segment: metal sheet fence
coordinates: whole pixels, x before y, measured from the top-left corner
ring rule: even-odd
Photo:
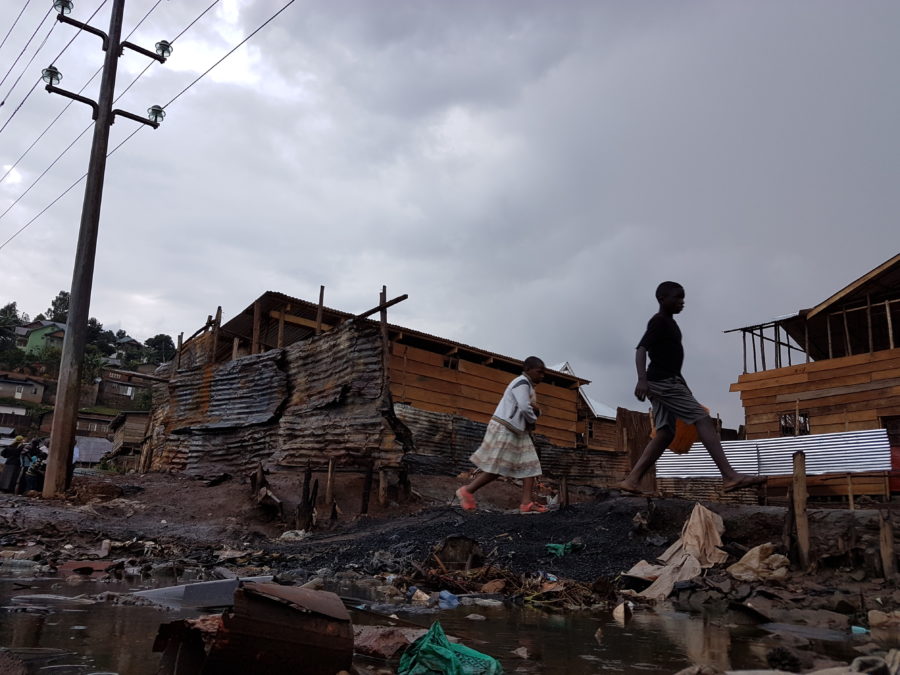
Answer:
[[[727,441],[722,444],[729,461],[736,470],[742,473],[771,476],[792,474],[792,455],[801,450],[806,454],[806,472],[811,475],[839,472],[887,471],[891,469],[890,443],[885,429],[738,441]],[[676,454],[667,449],[656,465],[657,478],[718,477],[720,473],[702,444],[696,442],[687,454]]]

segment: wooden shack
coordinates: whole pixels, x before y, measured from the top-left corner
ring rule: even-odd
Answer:
[[[166,367],[169,385],[156,387],[146,467],[199,469],[199,462],[233,463],[227,456],[240,448],[247,458],[276,462],[280,467],[327,463],[328,457],[350,452],[370,457],[377,467],[449,474],[471,467],[466,460],[481,440],[486,425],[508,383],[523,371],[521,360],[409,328],[367,319],[375,311],[356,315],[275,292],[267,292],[224,324],[220,312],[181,346],[172,364]],[[542,411],[535,433],[546,473],[602,486],[622,478],[628,467],[628,452],[617,444],[614,419],[596,417],[579,388],[589,382],[569,372],[550,371],[536,390]],[[313,397],[334,400],[328,419],[313,416],[311,405],[297,393],[311,382],[322,384]],[[390,414],[385,417],[383,385],[389,389]],[[348,408],[354,391],[361,392],[354,409]],[[342,430],[329,436],[324,430]],[[353,429],[347,420],[360,422]],[[264,433],[267,424],[276,432]]]
[[[731,391],[739,392],[745,413],[745,431],[747,440],[807,434],[821,434],[882,428],[888,429],[892,445],[900,449],[897,432],[900,417],[900,253],[813,307],[765,322],[728,331],[741,333],[743,342],[743,372],[731,387]],[[884,493],[885,476],[875,476],[870,490]]]

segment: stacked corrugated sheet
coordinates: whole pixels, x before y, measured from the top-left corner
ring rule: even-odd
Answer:
[[[729,461],[736,470],[743,473],[768,476],[789,475],[793,472],[793,454],[802,450],[806,457],[806,473],[810,475],[853,472],[886,471],[891,469],[890,445],[885,428],[872,430],[739,441],[727,441],[722,444]],[[695,443],[687,454],[675,454],[667,450],[656,464],[656,474],[658,478],[716,477],[721,475],[701,443]]]

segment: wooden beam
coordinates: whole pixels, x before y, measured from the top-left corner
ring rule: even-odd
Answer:
[[[383,468],[379,470],[379,479],[378,502],[381,507],[386,507],[388,504],[388,478],[386,469]]]
[[[894,534],[890,510],[886,509],[880,511],[880,535],[879,539],[880,547],[880,553],[884,577],[886,580],[891,581],[896,577],[897,571],[896,557],[894,551]]]
[[[866,313],[868,336],[869,353],[874,352],[874,342],[872,326],[872,315],[871,311],[872,307],[871,302],[871,296],[867,292],[866,299],[867,303],[866,308]]]
[[[260,350],[260,336],[262,316],[261,303],[257,300],[253,305],[252,333],[251,342],[251,354],[257,354]]]
[[[853,511],[855,508],[854,491],[853,493],[852,473],[846,473],[847,486],[848,502],[849,510]]]
[[[408,294],[404,294],[389,301],[384,302],[373,308],[363,313],[352,317],[355,319],[363,319],[392,306],[407,299],[408,299]]]
[[[892,351],[895,347],[894,338],[892,324],[891,310],[890,303],[886,300],[885,305],[887,324],[889,340],[889,347]]]
[[[240,339],[234,336],[232,346],[232,360],[236,360],[238,357]]]
[[[324,304],[324,293],[325,289],[324,285],[320,285],[319,301],[318,302],[316,317],[315,334],[318,335],[322,332],[322,319]]]
[[[755,332],[751,331],[751,341],[753,357],[753,363],[754,373],[759,372],[757,360],[757,352],[756,347]]]
[[[810,564],[810,548],[807,509],[807,493],[805,456],[804,452],[796,452],[793,456],[792,500],[797,537],[798,561],[801,571],[806,572]]]
[[[882,389],[889,389],[895,386],[900,386],[900,377],[896,377],[850,385],[814,390],[776,395],[775,400],[776,403],[787,403],[797,400],[809,400],[834,396],[872,391]]]
[[[843,326],[844,330],[845,346],[846,350],[845,355],[849,356],[852,355],[852,349],[849,332],[849,328],[847,315],[847,311],[845,309],[842,313],[843,317]]]
[[[313,329],[316,329],[316,321],[302,317],[296,316],[286,313],[284,319],[285,323],[302,326]],[[280,319],[280,312],[273,310],[269,314],[270,318],[275,319]],[[321,327],[323,331],[331,329],[335,326],[323,323]]]
[[[330,507],[334,500],[334,489],[335,467],[335,462],[334,458],[329,458],[326,481],[325,494],[325,506]]]
[[[182,331],[178,336],[176,354],[176,359],[175,370],[178,370],[180,366],[182,346],[183,346],[183,337],[184,333]]]
[[[832,340],[831,317],[831,313],[826,316],[827,337],[828,345],[828,355],[829,359],[833,359],[833,345]]]
[[[804,322],[804,347],[806,363],[810,363],[809,344],[809,331],[808,322]]]
[[[283,306],[279,313],[277,334],[276,345],[277,348],[284,348],[284,334],[285,314],[285,310]]]
[[[386,286],[383,285],[380,295],[380,326],[382,342],[382,365],[383,373],[382,406],[384,411],[389,412],[393,412],[393,403],[390,388],[391,381],[390,376],[390,369],[391,349],[387,319],[387,295]]]
[[[222,310],[221,306],[218,306],[212,326],[212,334],[209,355],[209,362],[214,363],[215,362],[219,339],[219,335],[222,315]]]

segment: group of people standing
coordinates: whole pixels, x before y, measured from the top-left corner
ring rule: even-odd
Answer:
[[[666,281],[658,285],[655,295],[660,309],[649,321],[646,329],[636,347],[637,383],[634,396],[640,401],[650,400],[653,410],[655,433],[631,471],[616,487],[626,493],[643,494],[641,480],[673,440],[677,420],[696,427],[698,436],[723,475],[723,490],[727,492],[757,485],[765,481],[765,477],[740,474],[730,465],[721,444],[719,434],[707,410],[694,397],[681,373],[684,357],[681,331],[673,317],[684,309],[685,291],[680,283]],[[541,359],[532,355],[525,360],[522,374],[508,385],[488,425],[483,442],[470,459],[479,471],[471,482],[455,491],[463,510],[477,509],[474,493],[501,476],[522,480],[521,513],[541,513],[548,509],[533,499],[534,480],[542,471],[531,435],[541,411],[537,403],[535,388],[545,377],[545,365]]]
[[[0,492],[16,494],[23,494],[28,491],[41,491],[43,487],[48,450],[41,440],[36,438],[26,443],[26,439],[22,436],[17,436],[12,443],[0,450],[0,456],[4,461],[3,469],[0,475]]]

